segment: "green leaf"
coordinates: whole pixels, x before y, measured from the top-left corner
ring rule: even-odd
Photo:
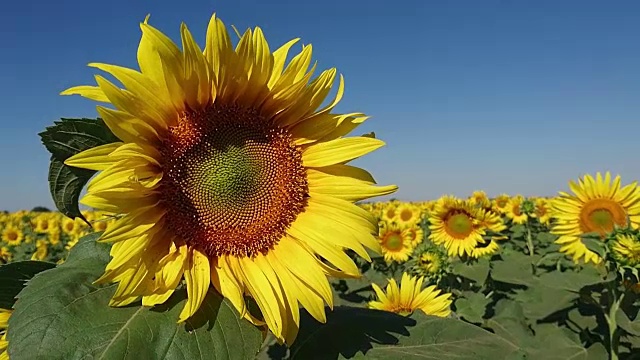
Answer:
[[[64,165],[63,161],[51,156],[48,179],[50,189],[56,208],[63,214],[68,217],[73,218],[79,217],[86,222],[86,221],[79,208],[78,202],[81,191],[96,171],[71,167]]]
[[[491,299],[486,297],[481,293],[469,292],[465,292],[464,297],[459,298],[455,301],[456,313],[467,321],[474,323],[482,323],[486,310],[487,305],[490,303]]]
[[[599,238],[600,237],[596,238],[589,236],[585,236],[587,237],[582,237],[581,241],[587,248],[588,249],[594,252],[600,256],[601,258],[605,258],[606,256],[607,249],[606,248],[606,244]]]
[[[606,273],[605,269],[589,265],[578,271],[568,271],[562,272],[556,271],[545,273],[540,276],[538,281],[542,284],[547,287],[577,292],[584,287],[587,286],[598,284],[615,279],[615,274]]]
[[[25,287],[27,283],[32,277],[41,272],[55,267],[55,264],[41,261],[20,261],[2,265],[0,267],[0,308],[5,309],[12,309],[15,302],[15,298],[21,290]]]
[[[452,272],[457,275],[464,277],[473,281],[481,285],[485,282],[490,270],[489,262],[486,258],[481,258],[469,264],[460,261],[453,264]]]
[[[516,252],[504,252],[502,255],[502,261],[496,261],[492,262],[491,277],[493,280],[511,284],[531,286],[535,280],[532,271],[532,261],[538,257],[531,257],[522,253]]]
[[[521,305],[513,300],[503,299],[496,304],[495,309],[495,315],[486,321],[485,325],[490,328],[498,335],[519,346],[525,346],[532,341],[533,334],[527,325],[523,310]]]
[[[637,336],[640,336],[640,319],[636,318],[635,320],[631,320],[623,310],[620,307],[616,313],[616,321],[618,326],[630,334]]]
[[[120,141],[111,131],[101,119],[89,119],[85,118],[79,119],[70,119],[64,118],[59,121],[54,121],[54,125],[47,127],[44,131],[39,134],[44,145],[54,158],[64,161],[71,156],[96,146]]]
[[[531,320],[538,320],[543,319],[558,311],[566,309],[572,306],[579,295],[573,292],[551,288],[543,285],[539,285],[530,287],[525,290],[516,290],[516,294],[512,297],[522,305],[522,307],[525,317]]]
[[[262,342],[261,332],[255,327],[240,318],[230,303],[212,291],[208,293],[201,307],[194,316],[183,324],[177,324],[177,320],[186,300],[186,291],[180,289],[164,304],[151,308],[141,306],[137,303],[121,308],[108,307],[108,303],[115,291],[116,285],[97,286],[92,284],[102,273],[109,258],[109,246],[95,241],[101,234],[94,233],[83,238],[72,250],[67,260],[56,268],[36,275],[20,293],[9,321],[9,354],[12,360],[29,359],[84,359],[88,358],[117,359],[254,359]]]
[[[328,311],[326,324],[320,324],[308,316],[302,317],[300,332],[291,349],[291,359],[311,359],[319,357],[325,359],[352,358],[382,359],[454,359],[458,360],[503,359],[508,355],[512,358],[523,358],[513,356],[521,351],[518,346],[481,328],[456,319],[427,316],[418,311],[407,317],[377,310],[343,307],[336,307],[334,311]]]
[[[79,209],[78,198],[84,186],[96,171],[70,167],[64,164],[65,159],[78,153],[97,146],[120,141],[105,124],[101,119],[84,119],[63,119],[54,122],[53,126],[48,127],[39,134],[44,145],[52,155],[50,165],[48,178],[50,191],[57,209],[66,216],[72,218],[80,218],[86,222]]]
[[[546,326],[539,327],[539,332],[528,349],[529,359],[562,360],[570,359],[575,360],[585,360],[608,359],[608,354],[603,345],[598,343],[587,349],[569,336],[573,335],[565,328],[561,328],[554,324],[546,324]]]

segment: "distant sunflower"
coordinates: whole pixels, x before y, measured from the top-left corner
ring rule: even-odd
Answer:
[[[413,224],[408,226],[404,226],[407,232],[412,246],[414,247],[418,245],[423,242],[424,238],[424,231],[420,225],[415,223]]]
[[[390,279],[385,292],[376,284],[371,284],[379,300],[369,302],[368,306],[374,309],[386,311],[408,316],[416,310],[421,310],[427,315],[443,317],[449,316],[451,312],[450,307],[452,301],[450,300],[451,294],[440,294],[441,290],[436,289],[433,285],[423,289],[422,288],[424,277],[411,277],[407,273],[403,273],[400,286],[396,283],[395,279]]]
[[[415,250],[417,254],[414,259],[411,260],[411,271],[419,276],[423,276],[430,281],[437,283],[441,277],[443,275],[447,272],[449,264],[448,257],[445,250],[441,247],[430,244],[426,246],[422,245]]]
[[[603,179],[601,173],[597,173],[595,178],[590,175],[586,175],[576,183],[569,181],[569,187],[575,195],[561,192],[559,197],[551,202],[552,216],[557,219],[557,223],[551,228],[551,233],[559,236],[556,243],[561,245],[560,251],[572,256],[574,261],[577,262],[582,259],[586,262],[600,263],[601,259],[598,255],[590,250],[582,243],[581,236],[587,233],[597,233],[603,237],[617,226],[624,227],[628,225],[637,230],[640,224],[640,193],[635,182],[621,188],[619,175],[612,180],[608,171]]]
[[[413,250],[412,239],[412,234],[405,228],[394,222],[384,222],[379,228],[379,239],[380,245],[384,259],[388,262],[396,261],[397,262],[403,262],[408,260]]]
[[[421,209],[413,204],[408,203],[404,203],[397,207],[396,212],[395,220],[396,220],[402,225],[408,226],[415,224],[420,221],[421,213]]]
[[[549,203],[547,199],[541,198],[537,198],[535,201],[535,210],[534,214],[540,223],[544,225],[549,225],[551,218],[551,213],[549,207]]]
[[[381,220],[388,222],[392,222],[396,221],[397,216],[398,212],[397,209],[397,205],[392,203],[388,203],[382,210],[381,215]]]
[[[467,201],[462,200],[451,197],[443,197],[430,217],[431,226],[429,226],[431,231],[429,237],[434,244],[442,244],[447,250],[449,255],[456,256],[470,255],[478,243],[485,243],[483,237],[487,231],[492,231],[499,232],[505,228],[499,216],[492,212],[488,212],[483,209],[475,207]]]
[[[48,246],[46,241],[42,240],[37,240],[36,245],[36,250],[32,255],[31,260],[37,260],[41,261],[45,260],[48,254]]]
[[[636,236],[620,234],[618,234],[610,246],[612,255],[616,262],[622,265],[633,267],[640,265],[640,240]]]
[[[485,191],[474,191],[468,200],[474,206],[486,209],[491,208],[491,202],[488,197]]]
[[[68,218],[64,218],[62,222],[62,230],[65,234],[70,235],[74,234],[80,231],[80,227],[78,221],[74,219]]]
[[[496,212],[501,214],[505,214],[507,212],[509,200],[510,200],[510,196],[506,194],[499,194],[492,202],[492,209]]]
[[[522,211],[522,205],[525,199],[522,196],[518,195],[513,197],[509,200],[507,204],[507,208],[505,214],[513,223],[518,224],[522,224],[526,223],[528,219],[528,215]]]
[[[15,246],[20,245],[24,238],[24,235],[21,229],[14,225],[7,225],[2,232],[2,240],[7,244],[11,246]]]
[[[300,302],[318,321],[325,321],[324,302],[332,306],[332,294],[326,276],[359,276],[358,268],[343,250],[351,249],[369,260],[365,247],[378,251],[376,218],[353,202],[394,192],[396,185],[376,187],[370,173],[346,163],[384,146],[384,141],[368,137],[344,137],[368,117],[361,113],[339,114],[330,113],[343,96],[344,84],[341,76],[335,99],[321,109],[336,80],[336,69],[325,70],[312,80],[315,64],[310,70],[312,47],[307,45],[287,63],[289,50],[298,40],[292,40],[272,53],[260,27],[248,29],[234,47],[224,24],[214,15],[209,22],[204,53],[184,23],[181,27],[182,51],[172,40],[146,22],[141,24],[142,36],[138,49],[139,71],[102,63],[89,64],[110,74],[123,84],[125,90],[101,76],[96,76],[97,86],[79,86],[63,91],[63,95],[76,94],[115,106],[115,109],[98,106],[99,115],[121,142],[98,146],[67,159],[66,165],[101,171],[89,184],[81,203],[101,211],[124,215],[103,233],[100,241],[113,243],[111,260],[99,282],[120,282],[110,305],[124,306],[142,297],[142,305],[149,306],[164,303],[185,276],[188,299],[179,317],[180,323],[193,315],[201,305],[210,283],[237,308],[240,314],[257,324],[263,324],[248,313],[243,295],[253,296],[270,330],[277,338],[290,344],[298,334]]]

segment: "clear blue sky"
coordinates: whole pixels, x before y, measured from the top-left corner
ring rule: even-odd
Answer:
[[[0,208],[12,210],[52,204],[47,185],[48,155],[36,134],[59,117],[96,117],[95,104],[79,97],[61,97],[58,92],[70,86],[92,83],[94,71],[85,64],[96,61],[136,67],[136,50],[140,35],[138,24],[150,12],[152,24],[178,40],[180,22],[185,20],[201,45],[210,15],[215,10],[227,24],[234,24],[242,31],[248,27],[261,26],[273,48],[296,36],[314,45],[314,56],[322,69],[336,66],[346,79],[346,95],[338,111],[364,111],[373,117],[357,133],[373,131],[389,145],[357,163],[373,172],[379,182],[399,184],[398,198],[412,200],[435,198],[447,192],[462,196],[476,189],[485,189],[491,196],[501,192],[548,196],[566,188],[566,181],[585,173],[608,170],[621,174],[626,183],[640,178],[640,1],[513,1],[335,0],[301,1],[268,0],[202,1],[115,0],[106,1],[5,1],[0,8]]]

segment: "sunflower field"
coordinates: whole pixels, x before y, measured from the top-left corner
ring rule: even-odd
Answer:
[[[182,48],[144,19],[137,57],[140,70],[95,62],[89,65],[114,78],[95,75],[96,84],[73,86],[60,94],[77,95],[98,102],[98,118],[61,118],[38,135],[51,156],[48,181],[56,212],[41,209],[0,214],[0,359],[334,359],[345,358],[398,359],[640,359],[640,187],[608,172],[584,175],[550,198],[503,194],[492,198],[480,190],[464,198],[448,195],[426,202],[374,201],[377,196],[392,196],[398,186],[377,184],[372,174],[350,162],[385,146],[375,133],[347,136],[369,116],[358,112],[343,114],[333,112],[344,94],[344,79],[332,68],[313,76],[317,64],[311,65],[312,46],[306,45],[289,60],[296,38],[272,51],[260,27],[236,33],[239,42],[233,46],[229,30],[215,14],[207,26],[205,46],[199,46],[185,24],[180,27]],[[339,84],[333,99],[327,98],[337,80]]]

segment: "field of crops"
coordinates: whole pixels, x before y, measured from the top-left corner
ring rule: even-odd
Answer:
[[[445,195],[438,200],[412,203],[394,200],[359,204],[379,222],[378,240],[382,254],[375,254],[362,248],[349,253],[363,275],[360,279],[333,280],[334,304],[354,308],[371,308],[419,319],[424,315],[460,320],[443,328],[433,319],[430,326],[407,328],[408,334],[398,330],[399,322],[388,329],[387,319],[349,314],[330,332],[317,331],[318,323],[303,324],[299,337],[314,336],[313,340],[293,349],[300,359],[326,350],[344,353],[363,351],[363,343],[392,344],[399,348],[416,346],[416,336],[422,345],[439,344],[444,355],[457,353],[454,339],[474,348],[473,353],[499,358],[505,352],[534,359],[604,359],[611,355],[632,359],[640,350],[640,324],[636,319],[639,303],[636,266],[640,265],[640,238],[637,230],[640,213],[640,189],[633,184],[621,188],[620,179],[599,175],[570,184],[574,194],[563,193],[555,198],[535,198],[503,194],[491,199],[482,191],[474,192],[467,200]],[[3,214],[0,218],[2,263],[33,259],[62,264],[70,250],[83,235],[106,230],[117,219],[103,212],[82,212],[93,229],[79,219],[74,221],[56,212],[21,212]],[[289,350],[267,338],[259,355],[265,358],[280,358]],[[370,333],[371,329],[386,329],[390,338]],[[339,317],[342,306],[327,317]]]

